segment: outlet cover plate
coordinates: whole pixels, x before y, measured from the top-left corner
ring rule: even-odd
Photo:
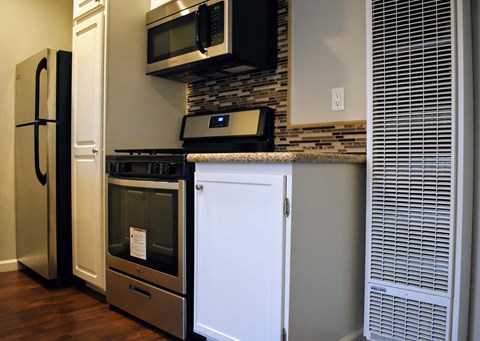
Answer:
[[[332,91],[332,111],[343,111],[344,109],[344,87],[340,87],[338,88],[333,88]]]

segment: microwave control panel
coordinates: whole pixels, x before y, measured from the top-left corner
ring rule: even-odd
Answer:
[[[209,5],[210,21],[211,46],[222,44],[224,41],[224,23],[225,25],[224,16],[224,3],[223,1],[210,6]]]

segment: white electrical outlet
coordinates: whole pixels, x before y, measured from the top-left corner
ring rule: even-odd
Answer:
[[[344,109],[344,87],[340,87],[338,88],[333,88],[332,91],[332,111],[343,111]]]

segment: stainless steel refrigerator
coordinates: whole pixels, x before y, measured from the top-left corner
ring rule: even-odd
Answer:
[[[69,285],[72,279],[71,202],[70,142],[71,120],[71,53],[53,49],[45,49],[17,65],[16,70],[15,118],[16,208],[16,238],[17,258],[19,262],[49,282],[62,286]]]

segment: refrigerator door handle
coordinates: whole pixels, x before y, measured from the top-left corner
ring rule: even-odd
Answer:
[[[43,70],[47,70],[47,58],[42,58],[38,65],[36,70],[35,81],[35,119],[36,121],[40,119],[40,112],[39,114],[40,108],[40,75]]]
[[[46,185],[47,179],[47,173],[43,174],[41,171],[40,167],[39,154],[39,127],[40,125],[44,125],[47,123],[43,122],[35,122],[34,127],[34,157],[35,171],[38,181],[44,186]]]

